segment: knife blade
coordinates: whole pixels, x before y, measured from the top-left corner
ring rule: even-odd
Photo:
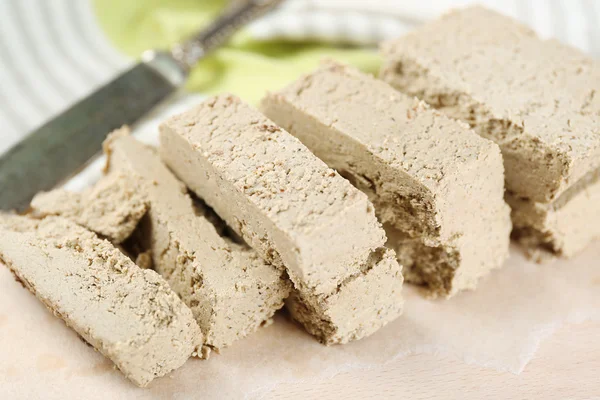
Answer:
[[[224,43],[238,29],[248,22],[276,6],[282,0],[250,0],[230,9],[207,28],[167,51],[149,51],[143,54],[141,61],[30,134],[0,157],[0,210],[27,209],[30,200],[38,191],[50,189],[70,176],[101,150],[102,143],[109,132],[124,125],[132,125],[183,85],[191,68],[210,52]]]

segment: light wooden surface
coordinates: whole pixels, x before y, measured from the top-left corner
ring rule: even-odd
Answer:
[[[599,273],[600,247],[593,247],[575,260],[542,266],[525,263],[516,255],[478,291],[441,303],[418,302],[413,296],[412,308],[406,308],[404,317],[410,320],[432,318],[431,309],[445,310],[426,325],[420,324],[413,333],[426,339],[423,343],[439,343],[435,336],[442,333],[463,339],[455,354],[468,354],[485,340],[493,338],[493,343],[506,342],[505,328],[519,344],[531,329],[513,329],[525,319],[543,332],[559,321],[596,315],[596,321],[575,325],[564,325],[543,341],[534,358],[520,376],[466,364],[462,360],[448,356],[425,354],[402,357],[383,365],[382,347],[390,354],[408,354],[395,345],[404,338],[394,333],[415,329],[415,325],[399,320],[377,334],[378,339],[367,340],[344,346],[341,352],[324,347],[281,316],[274,324],[208,361],[192,360],[168,376],[158,380],[145,390],[138,389],[115,370],[110,362],[84,344],[62,321],[49,313],[38,300],[16,282],[5,267],[0,264],[0,399],[139,399],[238,399],[241,393],[258,393],[270,383],[278,382],[274,389],[261,398],[300,399],[453,399],[600,399],[600,330]],[[488,320],[485,328],[467,323],[468,329],[448,330],[436,323],[443,316],[453,315],[450,325],[464,328],[462,315],[473,303],[478,305],[477,315]],[[329,373],[313,369],[333,365],[342,370],[344,366],[373,365],[372,369],[342,373],[326,381],[317,381],[316,375]],[[478,359],[494,351],[494,347],[478,346]],[[490,293],[492,300],[503,298],[503,306],[495,310],[489,300]],[[521,348],[510,343],[500,348],[523,354]],[[495,352],[490,359],[496,359],[501,355]],[[509,290],[518,282],[517,290]]]
[[[52,315],[29,293],[14,281],[4,266],[0,265],[0,400],[25,399],[177,399],[236,398],[240,396],[224,396],[223,385],[246,388],[263,385],[266,381],[256,382],[252,379],[240,382],[240,375],[234,373],[257,367],[256,363],[268,362],[270,355],[256,348],[264,345],[265,337],[281,343],[282,338],[271,336],[275,332],[292,335],[284,353],[280,343],[266,342],[268,348],[277,348],[279,358],[300,361],[301,367],[286,376],[293,382],[281,383],[261,398],[294,399],[454,399],[600,399],[600,321],[564,326],[543,341],[534,358],[520,375],[465,364],[462,360],[448,356],[424,354],[404,356],[382,366],[339,374],[326,381],[315,381],[316,371],[306,374],[306,368],[324,363],[297,355],[317,348],[324,348],[313,340],[301,341],[302,332],[280,321],[280,330],[264,330],[241,343],[233,360],[228,352],[207,362],[191,360],[171,375],[159,380],[147,390],[137,389],[112,367],[111,363],[85,345],[57,318]],[[580,276],[598,286],[600,279],[589,273]],[[572,301],[577,292],[552,292]],[[598,259],[597,252],[586,253],[595,264]],[[310,377],[311,381],[299,382],[300,376]],[[207,390],[219,394],[209,398]],[[368,352],[369,346],[358,346]],[[547,307],[553,308],[552,303],[545,303]],[[560,269],[545,271],[557,273]],[[509,315],[516,315],[517,309]]]
[[[382,367],[366,371],[356,371],[340,374],[327,381],[322,381],[317,384],[296,383],[280,386],[265,397],[288,400],[297,399],[412,399],[569,399],[600,399],[600,322],[587,322],[582,324],[564,326],[549,338],[543,341],[535,357],[520,375],[505,373],[470,365],[451,357],[428,355],[416,355],[396,360]]]

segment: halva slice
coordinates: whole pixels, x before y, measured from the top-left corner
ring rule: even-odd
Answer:
[[[156,269],[191,309],[204,334],[206,348],[218,350],[253,332],[282,307],[291,287],[282,271],[265,262],[250,247],[237,245],[220,236],[215,227],[193,203],[185,187],[164,165],[155,150],[137,141],[124,129],[110,135],[105,144],[110,173],[119,169],[142,180],[139,189],[144,193],[150,204],[150,211],[140,226],[140,236],[145,237]]]
[[[469,123],[477,133],[498,143],[503,153],[508,200],[513,208],[513,222],[516,229],[515,235],[524,242],[549,250],[556,254],[571,255],[579,251],[598,235],[596,224],[580,225],[574,230],[568,228],[570,213],[553,211],[575,199],[582,213],[593,219],[600,217],[596,203],[583,192],[595,190],[600,166],[600,136],[598,132],[600,109],[600,68],[595,60],[579,51],[553,40],[542,40],[529,28],[514,20],[482,7],[471,7],[452,12],[399,39],[388,42],[382,47],[386,60],[380,76],[401,91],[418,97],[451,116]],[[546,221],[542,223],[539,216],[541,209],[548,209]]]
[[[393,259],[393,252],[382,248],[386,238],[367,197],[311,153],[300,141],[274,124],[257,111],[230,95],[221,95],[210,99],[196,107],[163,123],[160,128],[160,152],[164,160],[178,176],[226,221],[228,225],[264,258],[286,270],[297,292],[293,299],[304,299],[311,319],[322,321],[322,328],[310,328],[306,317],[298,318],[308,329],[326,343],[344,343],[371,333],[400,314],[401,307],[400,294],[402,282],[401,268]],[[356,292],[356,285],[346,285],[353,280],[375,281],[370,276],[385,266],[378,264],[386,264],[390,271],[390,286],[378,287],[375,282],[369,290],[381,290],[380,303],[363,301],[364,292]],[[333,307],[345,309],[347,313],[330,311],[327,316],[325,310]],[[292,315],[300,316],[291,305]],[[348,317],[353,313],[357,318]]]
[[[160,128],[160,153],[167,165],[250,245],[258,250],[262,256],[277,265],[285,265],[289,271],[290,277],[297,287],[306,287],[318,293],[329,293],[347,277],[357,272],[370,253],[385,243],[385,233],[376,219],[372,205],[365,196],[316,157],[295,138],[277,126],[257,111],[230,95],[223,95],[209,99],[196,107],[163,123]]]
[[[62,217],[49,217],[39,220],[26,217],[1,215],[0,220],[0,260],[7,265],[24,286],[37,296],[45,306],[105,356],[110,359],[124,375],[138,386],[145,386],[156,377],[160,377],[181,366],[202,344],[202,334],[190,311],[157,273],[139,268],[108,241],[99,238],[92,232]]]
[[[539,203],[523,200],[509,194],[505,197],[512,210],[512,218],[514,222],[513,237],[528,247],[531,256],[542,261],[548,259],[547,254],[558,254],[562,256],[569,257],[576,255],[591,238],[600,238],[600,182],[596,181],[579,190],[568,192],[551,203]]]
[[[465,125],[432,110],[417,100],[398,92],[385,83],[346,66],[328,62],[312,74],[306,75],[279,92],[267,94],[260,107],[267,116],[299,139],[320,158],[366,193],[374,204],[376,213],[386,229],[389,247],[395,249],[407,281],[425,285],[433,295],[449,296],[460,290],[474,288],[478,279],[493,269],[501,266],[507,257],[511,225],[508,207],[504,201],[504,180],[501,154],[497,144],[478,136]]]
[[[138,183],[134,177],[121,173],[114,173],[104,177],[94,186],[80,193],[67,191],[63,189],[58,189],[37,194],[33,199],[31,205],[36,215],[43,216],[53,215],[65,217],[87,228],[117,244],[121,243],[131,235],[140,220],[146,213],[148,209],[148,204],[142,193],[137,190]]]
[[[286,302],[286,306],[293,318],[301,323],[309,333],[315,336],[326,345],[342,344],[368,336],[401,314],[403,306],[401,287],[403,280],[402,271],[396,259],[394,252],[386,248],[380,248],[371,254],[365,263],[361,272],[350,277],[340,284],[339,288],[327,296],[316,296],[308,292],[294,291]]]

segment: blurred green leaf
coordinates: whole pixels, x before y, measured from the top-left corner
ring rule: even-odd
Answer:
[[[256,103],[266,91],[279,89],[299,76],[314,69],[323,58],[330,58],[353,65],[367,72],[375,73],[381,64],[376,50],[338,47],[316,43],[304,43],[281,41],[271,41],[263,42],[254,40],[242,32],[234,37],[228,46],[218,50],[195,68],[186,87],[190,90],[211,94],[219,92],[229,92],[237,95],[249,102]],[[99,20],[106,33],[116,46],[130,56],[137,57],[146,49],[155,48],[166,48],[192,32],[206,25],[216,17],[227,2],[223,0],[147,0],[143,1],[129,0],[94,0],[94,6]]]

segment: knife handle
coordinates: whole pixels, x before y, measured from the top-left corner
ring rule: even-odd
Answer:
[[[171,51],[171,55],[180,65],[184,71],[188,71],[209,52],[223,44],[229,38],[241,27],[272,9],[282,2],[282,0],[248,0],[237,2],[235,6],[231,8],[205,29],[191,36],[183,42],[174,46]]]

